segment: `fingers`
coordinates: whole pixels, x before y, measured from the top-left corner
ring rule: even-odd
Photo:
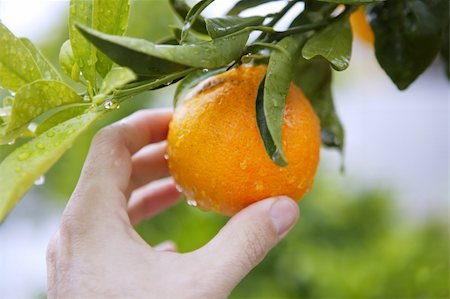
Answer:
[[[176,186],[172,178],[168,178],[155,181],[133,192],[128,207],[128,214],[131,222],[134,226],[145,219],[149,218],[174,205],[180,198],[180,193],[176,188]]]
[[[101,210],[105,209],[109,210],[116,209],[118,203],[122,208],[126,208],[127,196],[118,196],[117,193],[125,193],[129,183],[132,167],[132,163],[131,159],[132,155],[147,144],[161,141],[166,138],[168,127],[172,114],[171,110],[164,110],[143,110],[135,113],[119,122],[109,126],[99,131],[94,138],[77,187],[74,193],[78,199],[70,204],[79,206],[81,211],[92,210],[94,207]]]
[[[152,181],[169,175],[169,170],[167,162],[164,157],[167,143],[165,141],[149,145],[145,147],[135,154],[132,158],[132,169],[130,181],[128,188],[128,192],[129,194],[136,189],[147,184]]]
[[[292,200],[286,197],[277,197],[258,202],[248,207],[235,215],[211,241],[205,246],[199,250],[203,256],[208,256],[207,264],[211,267],[215,268],[214,272],[229,278],[227,283],[230,290],[252,269],[263,259],[270,249],[278,243],[287,233],[298,219],[299,211],[297,204]]]

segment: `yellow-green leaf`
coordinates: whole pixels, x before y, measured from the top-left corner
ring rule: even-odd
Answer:
[[[63,154],[68,149],[69,149],[77,137],[102,114],[97,112],[89,112],[85,114],[68,120],[52,128],[45,133],[18,148],[2,161],[0,165],[0,221],[3,221],[6,216],[20,199],[40,176],[46,172]]]
[[[25,84],[41,79],[42,75],[36,62],[28,49],[19,38],[16,37],[0,22],[0,86],[10,90],[15,91]]]
[[[29,39],[25,38],[21,38],[22,43],[27,47],[30,53],[33,57],[36,63],[39,68],[42,75],[42,78],[48,80],[54,80],[61,81],[61,78],[59,74],[56,70],[40,51]]]
[[[121,67],[115,67],[109,71],[102,83],[99,93],[103,95],[107,95],[111,93],[116,89],[121,87],[130,82],[134,81],[138,77],[130,69]]]
[[[32,120],[44,113],[54,108],[69,104],[83,102],[83,98],[76,93],[72,88],[64,83],[57,81],[39,80],[21,87],[17,92],[13,102],[11,115],[3,136],[0,136],[0,144],[8,142],[12,139],[16,138],[27,126]]]
[[[102,32],[114,35],[122,35],[125,33],[128,23],[129,9],[130,7],[129,0],[94,0],[94,7],[93,28],[94,28]],[[96,68],[100,75],[104,77],[107,75],[112,66],[112,61],[107,56],[100,52],[97,52],[97,60]]]

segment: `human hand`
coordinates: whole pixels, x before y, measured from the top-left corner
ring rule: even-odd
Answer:
[[[160,179],[169,175],[168,167],[164,158],[165,146],[164,142],[172,114],[169,110],[147,110],[138,112],[119,122],[103,129],[95,136],[76,189],[73,193],[64,212],[60,228],[49,244],[47,256],[48,272],[48,298],[97,298],[101,297],[140,298],[226,298],[244,276],[260,262],[271,248],[289,231],[298,218],[298,207],[295,202],[285,197],[270,198],[251,205],[234,216],[209,243],[197,250],[189,253],[176,253],[171,246],[151,247],[133,230],[133,225],[158,213],[176,203],[180,195],[171,179]]]

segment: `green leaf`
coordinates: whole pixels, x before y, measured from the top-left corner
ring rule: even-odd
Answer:
[[[439,52],[443,27],[439,16],[443,9],[436,9],[432,4],[437,1],[413,0],[407,1],[388,1],[375,6],[371,11],[371,24],[375,37],[375,54],[380,65],[400,90],[406,89],[431,63]],[[446,0],[438,2],[445,5]]]
[[[191,31],[188,31],[184,41],[185,44],[195,44],[197,43],[206,41],[208,39],[205,39],[195,34]],[[168,44],[179,45],[179,44],[181,40],[181,35],[182,31],[181,28],[175,27],[171,27],[172,32],[177,42],[175,43],[169,43],[165,42],[163,43],[159,42],[158,44]]]
[[[230,11],[228,11],[227,15],[232,16],[236,16],[241,12],[247,9],[252,8],[259,5],[270,2],[279,1],[281,0],[241,0],[236,3]]]
[[[136,75],[128,68],[119,67],[115,67],[109,71],[102,83],[99,93],[103,95],[107,95],[111,93],[115,90],[137,79]]]
[[[128,0],[94,0],[94,5],[93,28],[94,28],[102,32],[114,35],[123,35],[127,29],[130,5]],[[112,66],[112,61],[102,53],[98,52],[96,54],[98,60],[96,64],[96,69],[102,77],[105,77],[108,73]]]
[[[67,106],[56,112],[47,118],[38,125],[34,133],[37,137],[38,136],[46,132],[46,131],[59,124],[70,119],[82,114],[86,112],[91,106],[91,105],[87,103],[85,104],[81,104],[73,106]]]
[[[3,136],[0,136],[0,144],[6,143],[20,135],[26,128],[31,121],[46,112],[57,107],[69,104],[83,102],[82,97],[77,94],[71,87],[59,81],[39,80],[21,87],[17,92],[13,102],[11,115]]]
[[[292,78],[294,65],[296,60],[295,58],[299,51],[300,47],[304,43],[304,38],[300,36],[289,36],[282,39],[282,40],[276,44],[287,52],[277,51],[273,51],[270,57],[264,85],[264,99],[263,103],[264,109],[264,114],[268,130],[277,149],[273,152],[271,148],[266,148],[269,155],[274,162],[280,166],[286,166],[287,162],[282,145],[282,129],[285,105],[286,98]]]
[[[42,79],[42,75],[36,62],[28,49],[19,38],[15,37],[1,22],[0,24],[0,86],[10,90],[15,91],[25,84],[32,82],[36,80]]]
[[[108,35],[80,25],[79,28],[83,35],[102,51],[118,64],[129,68],[139,75],[148,75],[173,73],[175,70],[168,70],[163,67],[164,63],[173,68],[179,71],[181,65],[203,68],[216,68],[224,66],[239,58],[242,54],[249,36],[249,31],[244,30],[219,38],[209,41],[200,42],[196,44],[180,45],[160,45],[141,39]],[[141,61],[136,61],[134,57],[140,57]]]
[[[215,0],[202,0],[198,2],[188,11],[188,12],[185,18],[184,24],[182,29],[181,38],[181,42],[179,43],[183,43],[186,37],[187,33],[200,15],[203,10]]]
[[[29,51],[36,63],[40,70],[43,79],[60,81],[62,80],[59,74],[56,70],[51,64],[35,46],[29,39],[25,38],[21,38],[22,43],[27,47]]]
[[[69,26],[69,35],[74,57],[85,79],[89,82],[91,87],[95,89],[96,83],[96,65],[97,59],[95,47],[84,38],[76,28],[75,24],[80,23],[87,26],[92,27],[94,26],[94,7],[93,0],[71,0],[70,3]]]
[[[206,25],[207,30],[211,38],[215,39],[216,38],[230,34],[241,30],[249,26],[254,26],[261,25],[265,19],[264,17],[256,16],[250,17],[246,17],[228,16],[226,17],[205,19]]]
[[[332,64],[334,69],[341,71],[348,67],[350,61],[352,46],[352,32],[350,23],[347,17],[344,17],[329,25],[322,30],[318,32],[309,39],[304,46],[302,52],[303,57],[307,59],[313,58],[317,56],[321,56],[328,60]]]
[[[295,68],[293,80],[296,85],[299,86],[302,91],[309,100],[320,120],[321,126],[321,136],[322,142],[325,146],[337,148],[342,151],[344,144],[344,131],[341,123],[336,113],[333,101],[331,88],[332,78],[332,71],[328,62],[322,58],[318,58],[307,60],[300,58]]]
[[[74,58],[70,40],[66,40],[61,47],[59,57],[59,63],[61,68],[63,72],[73,80],[77,82],[80,82],[80,71],[79,67]]]
[[[41,175],[45,173],[63,154],[68,149],[69,149],[77,137],[102,114],[95,112],[88,112],[88,113],[66,121],[52,128],[45,133],[18,148],[2,161],[0,165],[0,221],[3,221],[7,215],[18,201]]]
[[[169,2],[171,6],[178,16],[184,21],[186,18],[191,8],[185,1],[186,0],[169,0]],[[207,34],[207,32],[205,22],[203,18],[199,15],[196,19],[195,23],[191,25],[191,29],[193,29],[198,32],[203,34]]]
[[[196,86],[203,81],[212,76],[225,72],[227,69],[227,67],[217,69],[208,71],[209,70],[198,70],[193,72],[187,76],[181,81],[179,83],[175,91],[174,95],[173,106],[176,107],[179,100],[181,98],[190,90]]]

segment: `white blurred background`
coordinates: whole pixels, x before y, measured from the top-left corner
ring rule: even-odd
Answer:
[[[449,84],[443,73],[442,63],[437,61],[407,90],[400,93],[376,63],[372,47],[356,41],[350,67],[344,72],[336,74],[334,87],[335,103],[346,132],[345,165],[346,170],[344,174],[339,173],[340,157],[335,151],[323,150],[320,168],[321,175],[338,180],[348,188],[361,189],[379,188],[391,191],[398,200],[397,205],[404,217],[419,219],[426,215],[444,216],[448,215],[449,161]],[[57,228],[63,206],[49,203],[36,185],[0,227],[0,298],[30,298],[45,294],[46,280],[45,250],[48,240]],[[50,38],[47,34],[54,24],[60,24],[62,19],[67,18],[68,1],[20,0],[0,0],[0,19],[15,35],[27,37],[39,44]],[[223,1],[217,1],[227,7],[235,1]],[[170,105],[171,93],[164,93],[167,98],[166,105]],[[224,8],[207,13],[217,15]],[[272,8],[264,5],[263,10]]]

